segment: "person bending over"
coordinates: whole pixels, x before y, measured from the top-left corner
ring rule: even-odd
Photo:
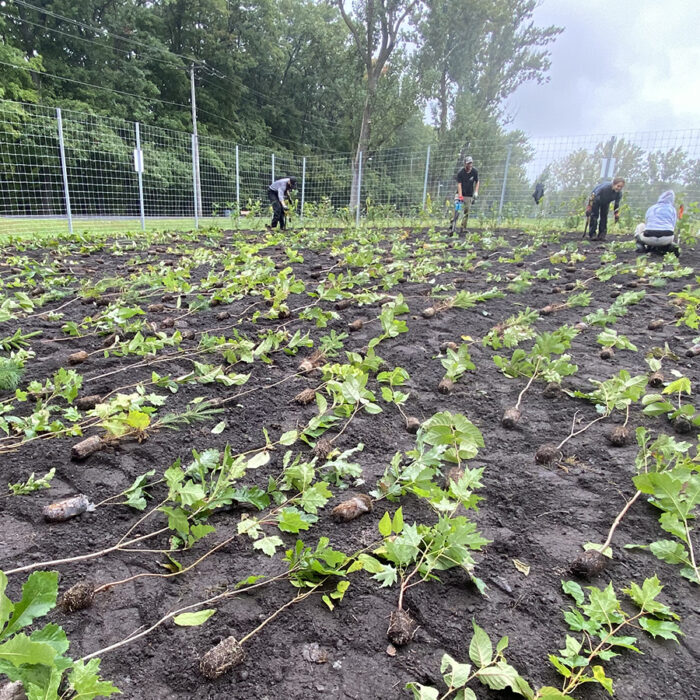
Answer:
[[[273,209],[273,216],[272,221],[268,228],[273,229],[279,224],[281,230],[286,230],[286,212],[288,208],[289,191],[297,189],[297,183],[296,178],[292,177],[275,180],[268,188],[267,194]]]
[[[673,190],[667,190],[661,194],[657,202],[648,209],[645,216],[645,222],[638,225],[635,231],[636,248],[638,252],[657,252],[661,254],[672,252],[678,257],[679,249],[674,243],[674,232],[677,220],[677,216],[674,204],[675,196]]]
[[[617,224],[619,220],[619,210],[622,190],[626,181],[620,177],[616,177],[609,183],[603,183],[594,188],[589,199],[586,214],[589,219],[589,239],[601,241],[605,240],[607,232],[607,223],[610,203],[614,203],[614,219]]]

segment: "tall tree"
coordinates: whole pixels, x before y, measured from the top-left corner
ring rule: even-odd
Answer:
[[[370,146],[373,108],[381,78],[387,70],[387,64],[398,43],[402,27],[413,11],[422,5],[422,0],[352,0],[351,9],[346,9],[344,0],[330,0],[338,9],[350,32],[358,55],[364,67],[365,96],[354,164],[351,192],[351,208],[356,205],[358,190],[359,161],[361,153],[367,153]]]

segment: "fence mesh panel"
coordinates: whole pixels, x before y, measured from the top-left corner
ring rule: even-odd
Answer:
[[[61,111],[61,130],[56,108],[0,100],[0,233],[66,230],[69,224],[66,187],[70,202],[71,223],[79,228],[118,230],[139,227],[142,206],[147,227],[193,227],[196,212],[199,224],[222,223],[221,218],[233,216],[230,225],[260,225],[270,210],[266,190],[273,179],[294,175],[298,180],[296,216],[353,223],[358,202],[362,218],[372,222],[397,216],[431,215],[439,225],[450,217],[455,191],[455,176],[467,154],[472,157],[480,179],[479,197],[471,216],[497,220],[512,217],[580,218],[588,194],[599,181],[617,174],[627,179],[622,201],[638,218],[664,189],[672,188],[684,203],[700,201],[700,129],[692,130],[525,139],[524,135],[512,134],[512,143],[481,142],[468,148],[434,146],[427,150],[393,149],[362,154],[358,192],[355,154],[317,153],[304,156],[249,146],[203,135],[198,138],[199,163],[195,158],[192,134],[69,110]],[[136,167],[137,129],[139,134],[143,166],[141,202]],[[536,183],[543,184],[545,195],[538,205],[532,195]],[[197,165],[200,184],[197,193],[194,182]],[[62,132],[64,160],[60,157]]]

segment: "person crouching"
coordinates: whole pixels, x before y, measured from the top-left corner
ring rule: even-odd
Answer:
[[[645,222],[638,225],[635,231],[636,248],[638,252],[652,252],[663,254],[671,252],[679,256],[679,248],[674,243],[674,232],[677,220],[677,215],[674,205],[675,195],[672,190],[667,190],[661,194],[657,202],[648,209],[645,216]]]

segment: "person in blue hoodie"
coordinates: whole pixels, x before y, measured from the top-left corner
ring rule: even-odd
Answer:
[[[638,225],[635,231],[636,248],[638,252],[657,252],[661,254],[672,252],[678,256],[680,251],[674,243],[674,232],[677,220],[677,215],[674,204],[675,196],[673,190],[667,190],[660,195],[658,201],[647,210],[645,217],[645,223]]]

